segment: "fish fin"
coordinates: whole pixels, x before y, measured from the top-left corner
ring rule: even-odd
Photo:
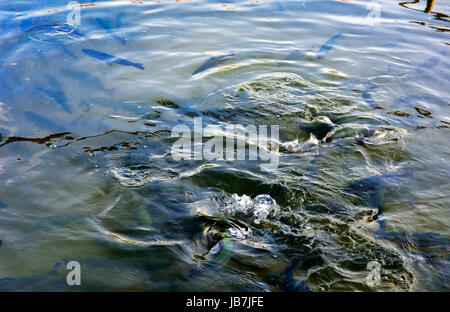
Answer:
[[[387,224],[387,220],[385,219],[382,219],[375,221],[379,224],[380,228],[375,233],[375,235],[377,238],[381,238],[385,236],[386,232]]]
[[[339,128],[337,127],[327,133],[323,139],[321,140],[324,142],[326,142],[328,138],[334,135],[335,133]]]
[[[119,13],[116,17],[115,22],[115,26],[117,27],[121,27],[123,23],[122,22],[123,17],[125,16],[123,12]]]
[[[58,268],[63,264],[59,262],[55,264],[52,269],[48,274],[48,275],[52,275],[56,274],[58,269]]]
[[[296,292],[312,292],[312,291],[306,283],[306,282],[302,280],[303,281],[298,282],[295,288]]]
[[[355,137],[355,140],[358,145],[364,146],[366,145],[365,141],[361,138],[359,137]]]
[[[146,70],[145,69],[142,63],[133,63],[132,65],[137,68],[142,70]]]
[[[374,218],[377,219],[381,216],[383,215],[383,209],[382,211],[384,200],[385,188],[381,186],[375,190],[375,195],[369,198],[369,203],[372,208],[376,208],[377,210],[377,212]]]
[[[125,38],[120,37],[116,36],[115,35],[115,39],[119,41],[122,45],[126,45],[127,43],[127,39]]]

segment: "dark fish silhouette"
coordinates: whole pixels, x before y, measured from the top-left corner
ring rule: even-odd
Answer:
[[[119,27],[123,25],[123,21],[122,21],[125,15],[122,11],[121,13],[119,13],[116,17],[115,23],[116,27]]]
[[[311,134],[312,132],[317,139],[321,140],[326,137],[333,133],[333,132],[338,126],[331,122],[331,121],[328,117],[322,116],[318,116],[320,117],[317,117],[313,120],[309,122],[303,121],[300,122],[299,127],[301,130]]]
[[[362,97],[363,99],[370,107],[375,108],[379,107],[372,98],[371,93],[371,92],[378,87],[373,85],[367,88],[367,89],[363,91]]]
[[[428,59],[421,64],[417,67],[416,72],[420,74],[436,66],[439,61],[439,58],[435,56]]]
[[[309,52],[312,50],[295,50],[289,54],[284,60],[294,60],[299,59],[305,56],[307,52]]]
[[[210,260],[202,266],[193,268],[190,272],[188,276],[192,278],[203,274],[209,271],[217,271],[221,269],[228,261],[230,259],[234,244],[231,239],[222,239],[212,248],[207,256]]]
[[[16,291],[33,290],[33,288],[38,286],[44,281],[50,277],[55,276],[59,267],[61,266],[61,263],[56,263],[50,272],[43,274],[26,277],[17,279],[8,277],[0,279],[0,291]]]
[[[345,33],[341,32],[332,37],[321,46],[319,50],[317,55],[317,59],[322,59],[327,56],[327,55],[333,48],[336,42],[336,41]]]
[[[9,207],[5,204],[1,202],[0,203],[0,209],[5,209]]]
[[[306,53],[310,52],[312,50],[308,49],[310,50],[295,50],[286,56],[283,60],[298,60],[302,58],[306,55]],[[283,62],[279,62],[278,65],[279,66],[283,64]]]
[[[24,114],[26,118],[42,130],[46,130],[60,132],[64,132],[66,129],[62,126],[58,124],[47,118],[32,112],[26,111],[25,110]]]
[[[380,108],[375,102],[372,97],[371,93],[379,86],[372,84],[369,83],[368,87],[363,91],[362,97],[365,102],[371,107],[374,108]],[[392,71],[392,66],[390,65],[389,64],[387,70],[380,76],[384,76],[390,74]]]
[[[140,63],[134,63],[129,61],[125,59],[120,58],[98,51],[90,49],[82,49],[82,52],[87,55],[97,59],[105,61],[108,65],[112,65],[113,63],[125,66],[132,66],[137,68],[143,70],[145,69],[143,65]]]
[[[283,281],[282,287],[281,287],[283,291],[288,292],[311,292],[311,290],[308,286],[305,281],[302,280],[297,282],[294,278],[293,274],[297,265],[293,264],[291,264],[289,268],[285,271],[285,277]]]
[[[368,201],[370,207],[377,209],[377,213],[374,218],[378,218],[379,216],[383,214],[382,209],[383,206],[385,186],[392,184],[397,184],[401,179],[408,178],[412,177],[412,169],[406,173],[401,175],[393,174],[386,174],[374,176],[369,177],[361,180],[345,188],[343,194],[346,195],[356,195],[358,199],[364,200]]]
[[[100,18],[95,18],[96,22],[104,29],[116,40],[122,44],[124,45],[127,43],[127,39],[117,36],[114,32],[113,27],[104,20]]]
[[[233,57],[236,55],[234,53],[230,53],[230,54],[214,57],[212,57],[209,59],[204,63],[196,70],[192,73],[192,76],[207,70],[208,69],[216,66],[224,62],[229,58]]]
[[[46,76],[48,83],[48,85],[52,88],[50,89],[39,87],[37,88],[51,98],[61,106],[65,112],[69,113],[73,113],[68,103],[68,101],[63,91],[62,92],[62,87],[58,81],[54,78],[50,76]]]
[[[281,272],[270,276],[266,279],[268,283],[275,286],[280,284],[278,283],[281,279],[281,290],[285,292],[310,292],[312,291],[308,286],[304,280],[296,281],[294,277],[294,272],[297,270],[307,270],[308,267],[316,265],[322,263],[321,257],[316,255],[312,256],[309,256],[299,261],[298,260],[291,263],[288,268]]]
[[[390,241],[394,243],[399,247],[403,249],[412,250],[417,250],[423,252],[429,251],[431,249],[437,248],[445,252],[450,252],[450,240],[446,237],[436,232],[408,232],[400,231],[388,232],[386,231],[387,225],[387,219],[377,220],[381,228],[375,233],[375,237],[379,239],[385,239]]]
[[[71,80],[83,85],[87,85],[91,88],[96,90],[96,96],[100,93],[106,95],[111,95],[114,90],[112,89],[106,89],[98,75],[82,71],[67,69],[63,69],[59,72]]]

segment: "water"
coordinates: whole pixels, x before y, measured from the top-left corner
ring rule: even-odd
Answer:
[[[0,5],[0,291],[40,290],[149,291],[449,291],[449,129],[449,2],[436,0],[429,14],[424,0],[413,3],[386,1],[180,1],[93,1],[67,7],[67,1],[1,1]],[[279,125],[279,166],[263,171],[260,161],[176,160],[171,156],[173,126],[185,125],[193,129],[193,117],[202,116],[203,125],[214,125],[218,131],[228,125]],[[66,286],[66,263],[77,260],[81,265],[81,286]],[[246,146],[258,147],[258,141],[248,141]]]

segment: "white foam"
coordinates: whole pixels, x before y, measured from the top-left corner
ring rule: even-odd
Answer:
[[[235,227],[237,228],[230,228],[227,230],[227,234],[234,238],[241,240],[245,239],[251,236],[252,234],[252,233],[251,229],[246,229],[239,227]]]
[[[296,153],[302,151],[307,151],[318,147],[319,145],[319,140],[311,133],[310,137],[307,142],[301,143],[297,140],[286,142],[282,144],[285,149],[289,152],[292,153]]]
[[[228,205],[222,208],[223,212],[228,215],[243,215],[250,218],[255,224],[259,224],[263,221],[266,221],[268,217],[273,217],[277,215],[279,211],[279,207],[274,199],[268,195],[263,194],[256,196],[253,201],[249,196],[245,195],[240,196],[234,193],[231,198],[232,202]]]

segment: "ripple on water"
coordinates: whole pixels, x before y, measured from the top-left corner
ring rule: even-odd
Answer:
[[[52,24],[45,24],[33,26],[26,31],[28,37],[34,41],[43,42],[60,42],[67,43],[78,40],[82,37],[75,25],[64,23],[54,23]]]
[[[296,213],[277,207],[277,213],[263,214],[267,217],[263,220],[254,219],[253,214],[260,210],[267,212],[267,202],[272,209],[276,203],[268,194],[259,194],[253,201],[249,196],[233,194],[218,197],[209,202],[200,202],[195,205],[194,215],[209,220],[199,244],[206,244],[210,256],[226,252],[229,256],[221,263],[214,262],[214,266],[231,268],[236,266],[259,267],[253,262],[255,258],[268,262],[269,258],[283,260],[275,266],[279,272],[274,276],[288,274],[286,262],[296,263],[297,273],[304,276],[302,282],[313,290],[339,291],[350,288],[381,291],[392,290],[410,290],[414,286],[415,278],[404,257],[390,247],[367,236],[353,224],[320,214],[313,215],[302,212]],[[277,290],[286,288],[286,278],[274,283],[272,279],[275,272],[271,270],[264,272],[261,266],[259,272],[270,288]],[[380,275],[382,283],[373,285],[368,280],[370,263],[376,261],[382,268]],[[248,248],[253,248],[252,255],[248,255]],[[223,246],[228,246],[228,251],[224,251]],[[315,261],[306,261],[312,257]],[[260,198],[264,202],[261,207]],[[222,244],[223,239],[227,244]]]

